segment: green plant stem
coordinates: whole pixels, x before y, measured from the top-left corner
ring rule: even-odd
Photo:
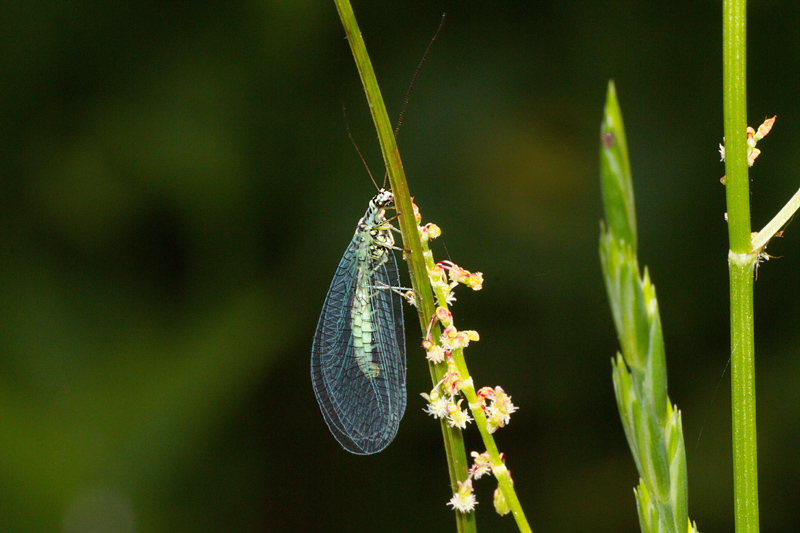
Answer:
[[[731,311],[731,364],[735,521],[737,533],[754,533],[759,532],[757,472],[754,347],[753,302],[753,270],[759,254],[752,252],[750,227],[749,186],[746,139],[746,0],[723,0],[723,70],[724,122],[726,165],[726,196],[730,247],[729,264]]]
[[[754,533],[759,531],[758,517],[757,456],[754,365],[753,308],[753,254],[738,255],[729,253],[729,264],[731,300],[731,322],[745,327],[732,328],[732,355],[731,364],[734,461],[734,485],[736,528],[737,533]]]
[[[334,0],[358,69],[377,131],[399,217],[399,224],[410,272],[412,286],[417,295],[417,308],[423,337],[435,308],[422,251],[422,246],[413,212],[410,193],[392,128],[366,47],[349,0]],[[458,492],[458,480],[465,481],[469,467],[462,434],[459,430],[450,427],[443,418],[441,423],[452,493]],[[459,532],[473,532],[477,530],[474,513],[455,512]],[[443,369],[429,363],[429,369],[433,384],[439,383],[443,375]]]
[[[787,224],[796,211],[800,208],[800,191],[799,189],[779,212],[752,240],[752,251],[757,253],[763,250],[770,240],[783,226]]]
[[[461,391],[469,403],[469,407],[484,444],[489,455],[492,467],[492,473],[498,481],[498,485],[515,520],[520,531],[524,533],[531,533],[532,531],[519,501],[509,472],[505,465],[492,435],[488,429],[486,416],[478,402],[477,394],[473,384],[468,384]],[[464,356],[462,348],[456,348],[451,353],[461,378],[469,383],[470,375]],[[435,292],[437,301],[446,309],[446,290],[440,286]],[[434,265],[432,254],[426,253],[427,268],[433,271]],[[429,252],[428,244],[424,243],[425,252]]]
[[[730,247],[733,252],[739,254],[749,252],[751,248],[749,191],[746,134],[747,121],[746,116],[746,79],[745,0],[724,0],[723,32],[723,67],[724,123],[726,167],[726,193]]]

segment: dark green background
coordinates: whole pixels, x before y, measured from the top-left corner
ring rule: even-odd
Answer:
[[[336,444],[318,411],[309,378],[309,345],[332,274],[374,189],[345,132],[341,109],[344,102],[353,134],[376,176],[383,174],[377,142],[353,60],[332,2],[4,2],[0,14],[0,531],[448,531],[454,524],[438,423],[423,414],[420,393],[431,388],[413,313],[408,313],[409,406],[395,442],[377,457],[353,457]],[[617,347],[597,257],[600,196],[597,171],[598,133],[607,81],[614,78],[626,122],[636,194],[641,257],[658,289],[668,356],[670,397],[682,408],[690,479],[690,516],[706,531],[733,531],[729,388],[725,204],[717,146],[722,136],[720,2],[359,2],[354,6],[392,117],[396,117],[412,74],[444,11],[449,16],[413,91],[399,143],[410,185],[425,218],[444,228],[436,253],[486,275],[483,292],[458,291],[456,325],[482,334],[466,353],[477,386],[501,384],[520,408],[509,426],[495,434],[535,531],[638,531],[633,492],[638,478],[615,410],[609,362]],[[798,282],[800,231],[796,222],[768,250],[779,258],[761,266],[756,287],[757,370],[762,524],[765,531],[794,531],[798,521],[800,385]],[[800,185],[798,80],[800,9],[795,2],[753,2],[749,22],[749,115],[752,126],[775,113],[779,117],[752,175],[753,228],[761,228]],[[496,517],[491,508],[492,479],[478,482],[478,521],[482,531],[514,531],[513,519]],[[474,427],[466,436],[471,449],[481,449]]]

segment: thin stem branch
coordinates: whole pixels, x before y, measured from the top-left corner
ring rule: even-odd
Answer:
[[[798,190],[787,203],[778,213],[752,240],[752,251],[757,253],[761,251],[775,235],[789,220],[800,207],[800,190]]]

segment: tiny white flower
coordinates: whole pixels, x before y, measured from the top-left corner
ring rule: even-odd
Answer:
[[[456,427],[460,429],[466,429],[466,424],[472,420],[467,410],[461,410],[460,405],[462,400],[458,400],[458,404],[449,403],[447,408],[448,414],[448,420],[451,427]]]
[[[464,482],[458,481],[459,488],[447,504],[450,505],[455,509],[463,513],[471,512],[477,504],[471,479],[468,479]]]
[[[477,503],[475,496],[473,493],[463,496],[457,493],[453,495],[453,496],[447,504],[452,506],[454,510],[457,510],[463,513],[467,513],[473,511]]]
[[[435,345],[428,349],[426,354],[426,358],[432,363],[436,364],[444,362],[445,358],[445,350],[441,346]]]
[[[447,409],[448,405],[448,400],[444,398],[438,398],[438,399],[431,401],[428,405],[423,411],[432,416],[437,419],[447,417],[448,415]]]

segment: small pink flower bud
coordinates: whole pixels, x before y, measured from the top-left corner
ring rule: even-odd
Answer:
[[[418,226],[421,222],[421,214],[420,214],[418,206],[414,203],[412,198],[412,207],[415,220]]]
[[[452,314],[449,310],[445,308],[440,306],[441,307],[437,307],[435,314],[437,319],[444,324],[448,326],[452,320]]]

